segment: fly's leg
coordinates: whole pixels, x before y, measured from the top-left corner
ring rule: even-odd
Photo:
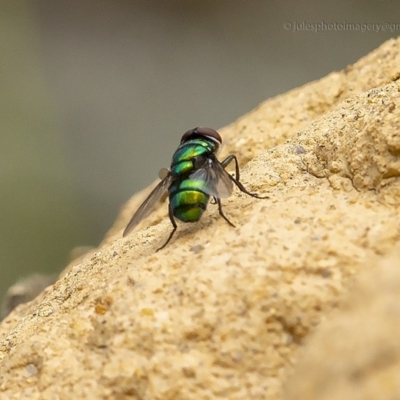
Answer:
[[[235,155],[231,155],[221,162],[221,163],[224,168],[229,165],[232,160],[235,160],[235,177],[238,182],[240,179],[240,173],[238,164],[237,159]]]
[[[169,217],[171,222],[173,226],[173,229],[170,234],[166,242],[159,248],[155,251],[157,252],[162,249],[169,243],[173,236],[177,228],[177,225],[173,215],[172,207],[171,206],[171,202],[169,205]]]
[[[267,199],[270,197],[266,196],[261,196],[255,193],[252,193],[247,190],[240,181],[240,175],[238,163],[237,159],[235,155],[231,155],[221,162],[221,165],[225,168],[233,159],[235,163],[235,177],[231,176],[233,175],[228,174],[229,177],[235,184],[239,189],[240,190],[250,196],[261,199]]]
[[[230,178],[236,185],[241,191],[252,197],[260,199],[267,199],[270,197],[266,196],[261,196],[255,193],[252,193],[247,190],[240,181],[229,175]]]
[[[219,198],[215,198],[214,196],[214,198],[216,201],[218,205],[219,213],[225,220],[227,223],[233,227],[235,227],[235,225],[229,221],[229,220],[225,215],[222,210],[222,206],[221,201]]]

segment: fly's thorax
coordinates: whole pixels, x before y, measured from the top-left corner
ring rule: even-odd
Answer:
[[[195,222],[199,220],[206,209],[210,197],[204,191],[205,183],[203,180],[185,179],[183,180],[174,182],[169,189],[170,198],[170,202],[174,216],[184,222]]]
[[[172,174],[176,176],[190,174],[196,167],[196,159],[203,158],[215,153],[218,151],[219,147],[218,143],[210,139],[206,138],[194,138],[196,139],[189,140],[181,144],[176,151],[173,156],[171,164],[171,170]]]

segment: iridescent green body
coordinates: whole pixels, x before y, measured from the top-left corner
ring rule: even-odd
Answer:
[[[159,176],[161,180],[143,202],[134,214],[123,232],[124,237],[150,214],[154,208],[167,192],[169,193],[169,203],[168,214],[173,228],[167,240],[157,251],[163,249],[170,241],[178,227],[175,218],[185,222],[195,222],[200,219],[208,204],[211,196],[218,208],[219,215],[230,225],[235,226],[225,215],[222,208],[221,199],[229,197],[232,193],[234,185],[242,192],[250,196],[262,199],[267,198],[248,191],[240,181],[240,173],[237,158],[233,153],[220,162],[216,156],[222,143],[222,139],[218,132],[210,128],[198,127],[187,131],[182,137],[180,145],[174,154],[172,160],[170,170],[164,168],[160,170]],[[235,165],[234,176],[228,173],[225,169],[233,161]]]
[[[218,144],[214,141],[205,137],[206,138],[195,138],[182,143],[176,151],[173,156],[171,164],[171,173],[175,179],[169,189],[169,197],[173,215],[180,220],[186,222],[195,222],[199,220],[206,209],[209,200],[209,196],[205,190],[207,183],[203,180],[190,178],[190,174],[196,171],[196,160],[212,156],[218,149]]]

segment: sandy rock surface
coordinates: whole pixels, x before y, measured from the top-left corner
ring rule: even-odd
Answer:
[[[385,257],[373,257],[367,264],[367,269],[357,277],[357,282],[339,310],[332,312],[311,337],[299,356],[299,361],[294,373],[287,381],[286,400],[340,400],[344,399],[361,400],[398,400],[400,392],[400,245],[397,249]]]
[[[386,42],[380,48],[344,70],[263,103],[255,110],[221,131],[225,144],[221,157],[235,152],[242,166],[242,182],[251,191],[269,195],[269,200],[254,199],[238,192],[223,202],[225,214],[237,225],[232,229],[218,214],[217,207],[212,204],[198,224],[180,224],[176,236],[161,252],[154,252],[167,238],[171,228],[167,215],[167,205],[163,202],[128,238],[121,238],[122,229],[150,189],[141,192],[128,203],[100,247],[75,265],[69,265],[67,273],[32,302],[16,308],[0,325],[0,399],[281,399],[285,397],[295,399],[296,386],[304,392],[304,399],[336,399],[333,385],[324,398],[314,389],[299,387],[299,380],[324,385],[326,377],[297,370],[295,364],[318,367],[320,360],[332,351],[341,360],[339,344],[326,349],[317,329],[326,329],[333,313],[347,315],[349,307],[343,301],[353,289],[362,273],[380,274],[378,267],[399,241],[400,169],[400,43],[398,39]],[[379,308],[372,314],[354,306],[363,318],[378,318],[362,325],[364,330],[383,321]],[[369,374],[361,374],[362,378],[351,383],[364,386]],[[331,337],[339,343],[350,337],[343,328],[344,336]],[[387,363],[376,363],[375,372],[387,367]],[[397,355],[393,358],[394,374],[399,368]],[[374,339],[367,343],[378,346],[380,335]]]

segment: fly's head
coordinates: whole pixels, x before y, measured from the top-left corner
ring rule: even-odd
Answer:
[[[181,140],[181,144],[193,139],[198,138],[202,139],[201,138],[205,139],[214,143],[215,147],[215,152],[216,154],[219,150],[222,144],[222,139],[218,132],[210,128],[202,127],[198,127],[193,129],[189,130],[182,136]]]

